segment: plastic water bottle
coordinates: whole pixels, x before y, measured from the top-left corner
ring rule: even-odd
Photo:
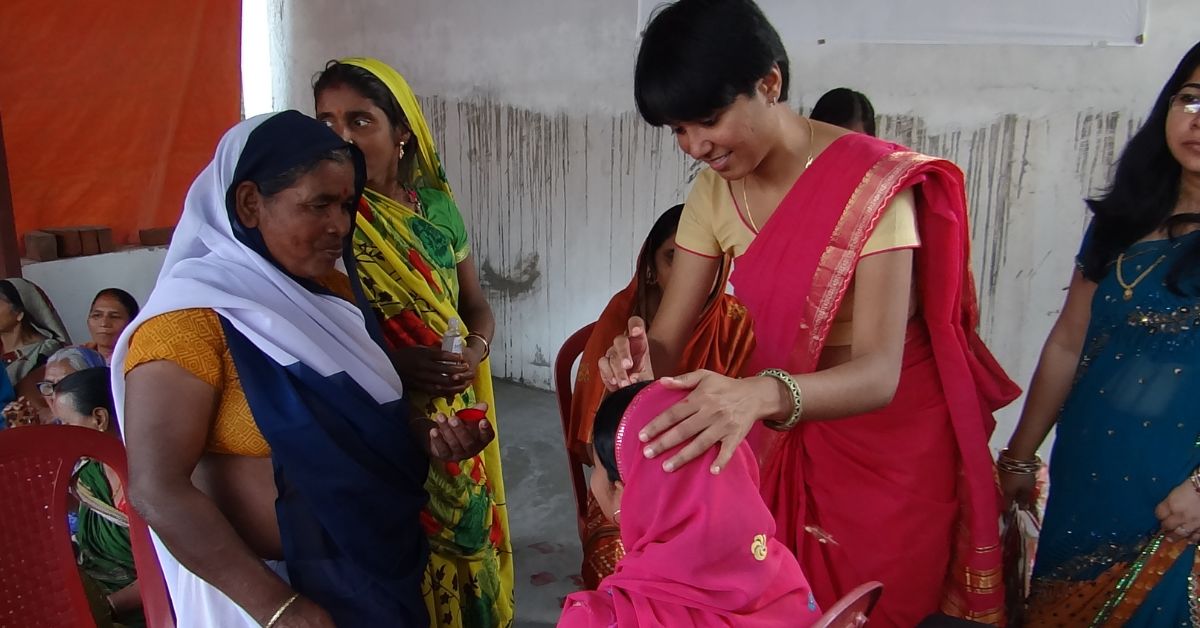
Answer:
[[[463,354],[463,338],[459,319],[452,317],[449,321],[448,328],[442,338],[441,345],[441,351],[458,355]]]

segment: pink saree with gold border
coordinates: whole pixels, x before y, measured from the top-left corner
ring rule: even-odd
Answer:
[[[874,412],[836,420],[804,422],[786,434],[758,428],[751,439],[763,467],[763,493],[778,522],[777,537],[796,553],[823,608],[865,581],[879,580],[886,588],[871,625],[911,626],[937,611],[988,623],[1003,623],[1003,592],[998,522],[999,496],[988,440],[995,424],[991,413],[1020,394],[977,336],[978,310],[969,264],[969,237],[963,175],[954,164],[862,135],[846,135],[831,144],[799,179],[736,266],[730,281],[755,320],[757,347],[746,372],[773,367],[800,374],[815,371],[838,309],[851,285],[861,252],[889,202],[902,189],[913,187],[921,243],[913,258],[918,311],[908,324],[900,383],[891,405]]]

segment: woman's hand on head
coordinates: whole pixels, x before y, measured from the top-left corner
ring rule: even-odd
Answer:
[[[735,379],[709,371],[700,370],[677,377],[661,379],[661,384],[670,388],[692,391],[687,397],[654,419],[639,432],[639,439],[646,444],[643,453],[650,459],[683,443],[688,443],[663,463],[664,470],[673,471],[702,455],[711,448],[719,445],[720,451],[710,471],[715,474],[724,468],[756,422],[775,416],[782,386],[776,380],[762,377]]]
[[[638,382],[650,381],[654,379],[650,358],[646,326],[642,318],[635,316],[629,319],[626,333],[615,338],[612,345],[598,363],[602,380],[607,390],[611,392]]]
[[[477,422],[464,420],[456,416],[447,417],[439,414],[431,418],[418,418],[413,421],[414,426],[428,455],[432,458],[447,462],[455,462],[472,458],[480,453],[495,437],[495,432],[487,418]],[[483,403],[474,405],[475,410],[486,412],[488,405]]]

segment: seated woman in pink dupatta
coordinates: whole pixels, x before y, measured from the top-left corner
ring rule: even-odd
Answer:
[[[745,371],[759,376],[735,379],[699,370],[664,382],[690,394],[639,432],[646,456],[676,470],[718,444],[721,451],[709,470],[720,474],[747,435],[763,468],[762,493],[777,522],[776,537],[796,554],[821,605],[828,606],[864,581],[879,580],[885,588],[871,625],[911,627],[936,611],[984,622],[1003,622],[996,481],[988,441],[995,422],[991,413],[1019,394],[976,335],[977,311],[970,269],[963,174],[954,164],[800,116],[786,105],[790,64],[777,33],[752,0],[681,0],[658,12],[644,31],[635,74],[635,98],[642,116],[652,125],[669,125],[682,151],[710,166],[697,176],[680,221],[673,275],[649,335],[636,318],[599,363],[609,389],[679,372],[679,355],[723,255],[734,255],[733,287],[754,318],[757,347]]]
[[[819,609],[795,557],[774,537],[775,523],[758,493],[758,467],[748,446],[738,447],[722,475],[714,477],[698,464],[669,473],[640,454],[640,444],[633,436],[651,420],[687,395],[654,383],[642,383],[619,390],[604,400],[596,414],[593,435],[594,459],[600,462],[591,475],[591,488],[606,517],[619,522],[626,554],[597,590],[569,595],[559,623],[559,628],[680,626],[807,627],[820,617]],[[711,463],[718,453],[714,450],[703,456]]]

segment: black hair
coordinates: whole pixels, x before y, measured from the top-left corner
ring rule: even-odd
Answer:
[[[314,103],[325,90],[341,86],[350,87],[369,100],[384,113],[393,130],[411,130],[410,124],[403,112],[402,108],[389,88],[380,78],[364,68],[331,60],[326,65],[323,71],[316,74],[313,80],[313,91]],[[400,161],[398,176],[402,183],[410,180],[414,170],[417,151],[417,141],[415,134],[409,141],[411,145],[406,149],[404,157]]]
[[[136,299],[130,293],[118,288],[108,288],[97,293],[92,302],[91,307],[94,307],[97,301],[102,297],[106,296],[116,299],[127,311],[128,316],[131,320],[136,317],[140,311],[140,307]]]
[[[673,206],[661,214],[652,227],[643,245],[643,252],[651,256],[669,239],[677,232],[684,205],[678,204]]]
[[[827,92],[819,98],[810,115],[811,119],[839,126],[847,129],[856,122],[861,122],[865,134],[874,137],[876,133],[875,111],[869,99],[863,93],[844,87],[838,87]]]
[[[677,204],[664,212],[655,222],[643,243],[636,272],[637,284],[636,314],[649,322],[647,312],[641,311],[644,306],[646,294],[649,288],[648,279],[654,276],[656,252],[677,232],[683,209],[683,204]]]
[[[1182,167],[1171,153],[1166,140],[1165,127],[1171,99],[1177,93],[1200,64],[1200,43],[1196,43],[1185,55],[1159,94],[1145,122],[1129,141],[1120,156],[1110,185],[1102,196],[1088,199],[1087,204],[1093,213],[1091,235],[1081,253],[1080,264],[1083,275],[1092,282],[1099,282],[1108,274],[1110,265],[1123,250],[1164,226],[1173,239],[1182,227],[1200,222],[1200,215],[1189,213],[1171,216],[1179,198]],[[1167,272],[1166,285],[1174,293],[1183,295],[1180,285],[1181,279],[1193,277],[1200,266],[1200,240],[1192,243]]]
[[[616,462],[615,440],[617,429],[627,408],[637,394],[653,382],[642,382],[627,386],[611,393],[602,401],[596,412],[592,437],[596,457],[607,473],[608,479],[614,483],[622,479]]]
[[[27,325],[31,328],[43,328],[30,312],[28,312],[19,291],[13,283],[6,279],[0,280],[0,300],[8,302],[13,309],[15,313],[24,313],[23,324]]]
[[[10,280],[5,279],[0,281],[0,299],[9,303],[16,312],[25,312],[25,307],[19,292]]]
[[[729,105],[739,96],[752,94],[758,83],[777,65],[782,75],[780,101],[787,101],[789,86],[789,64],[786,51],[777,32],[753,0],[680,0],[655,12],[644,32],[636,63],[634,82],[635,99],[639,112],[648,123],[655,126],[706,119]]]
[[[115,407],[111,386],[111,372],[109,367],[95,367],[77,371],[66,376],[55,385],[56,400],[60,403],[68,399],[71,407],[80,414],[89,415],[97,408],[103,408],[115,419]]]
[[[304,176],[313,171],[326,161],[330,161],[340,164],[350,163],[352,159],[351,150],[347,147],[335,148],[316,155],[278,174],[258,180],[252,179],[261,194],[267,198],[273,197],[283,191],[292,187]]]

